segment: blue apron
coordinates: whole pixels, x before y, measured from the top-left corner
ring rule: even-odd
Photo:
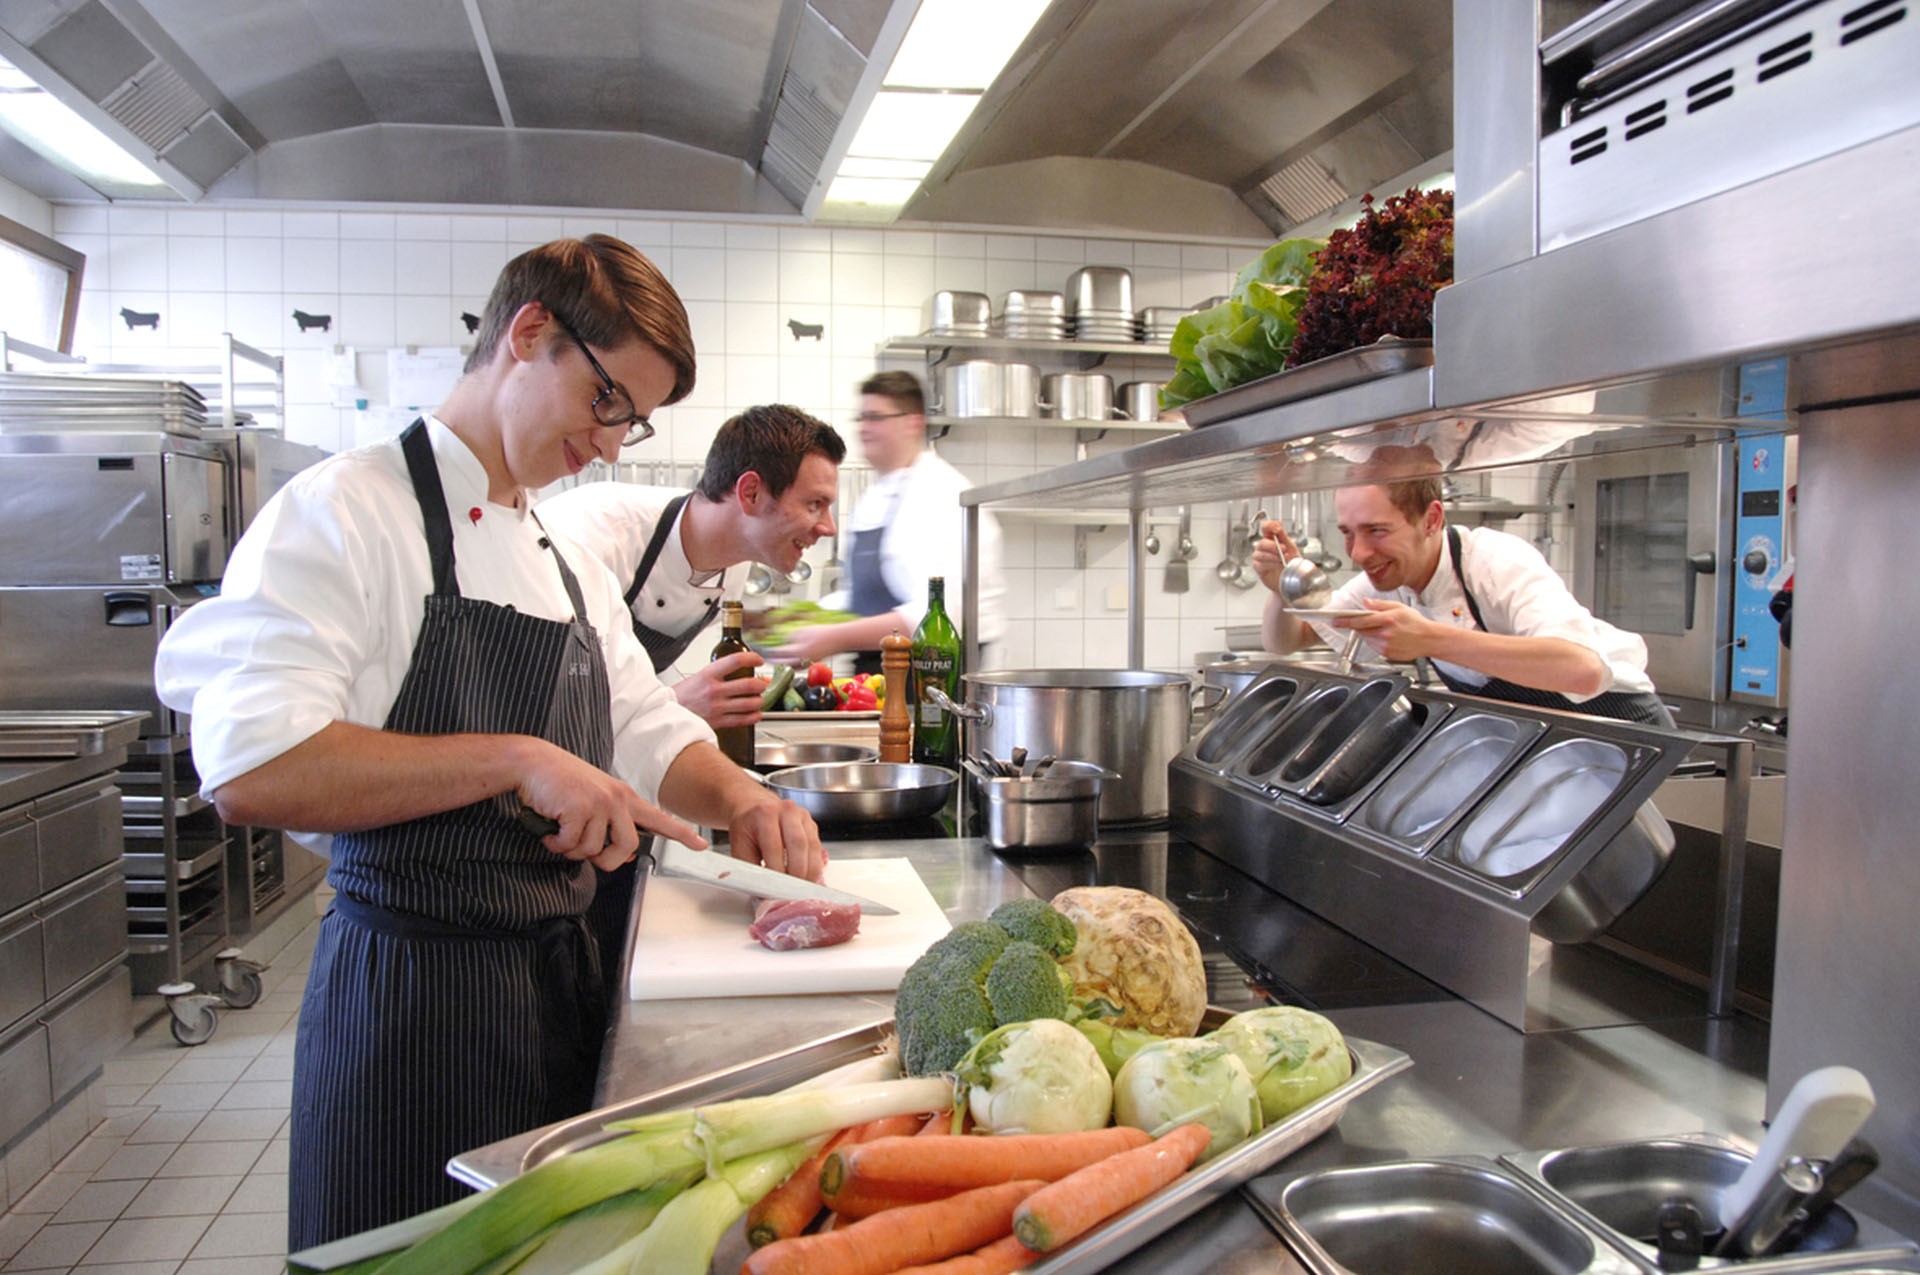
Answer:
[[[322,923],[299,1019],[293,1089],[288,1241],[294,1251],[434,1208],[468,1193],[443,1172],[450,1156],[588,1109],[607,1020],[598,956],[582,918],[595,887],[592,866],[555,856],[515,822],[520,802],[509,792],[466,807],[334,839],[329,881],[338,895]],[[605,769],[614,754],[608,675],[575,578],[556,549],[553,554],[575,614],[571,621],[547,620],[460,595],[455,576],[451,523],[426,427],[418,420],[402,436],[403,451],[424,518],[434,583],[410,666],[385,724],[387,730],[427,735],[469,732],[535,735]]]
[[[848,563],[848,606],[851,611],[862,616],[880,615],[896,610],[906,602],[906,598],[895,595],[885,579],[883,568],[882,544],[904,492],[903,484],[891,497],[884,517],[879,525],[868,530],[850,532]],[[882,671],[879,651],[854,652],[855,672],[877,673]]]

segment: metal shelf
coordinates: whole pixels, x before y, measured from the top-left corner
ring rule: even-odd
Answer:
[[[1171,362],[1174,358],[1164,346],[1143,342],[1084,341],[923,334],[917,336],[888,338],[876,347],[876,355],[938,354],[943,358],[952,352],[981,353],[1020,353],[1036,355],[1061,355],[1146,357]]]

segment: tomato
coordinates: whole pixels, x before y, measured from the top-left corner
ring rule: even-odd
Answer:
[[[806,684],[813,687],[830,686],[834,680],[830,665],[823,662],[815,662],[806,669]]]

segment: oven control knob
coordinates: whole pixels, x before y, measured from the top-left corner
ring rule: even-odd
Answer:
[[[1756,548],[1748,551],[1741,562],[1747,572],[1757,575],[1765,572],[1771,564],[1769,558],[1764,550]]]

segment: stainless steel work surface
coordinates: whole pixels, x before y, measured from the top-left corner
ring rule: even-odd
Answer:
[[[1414,1067],[1354,1101],[1339,1125],[1245,1188],[1271,1201],[1291,1178],[1316,1169],[1443,1155],[1495,1155],[1675,1133],[1706,1132],[1754,1144],[1762,1134],[1766,1026],[1746,1018],[1523,1034],[1403,970],[1399,981],[1376,972],[1371,985],[1388,998],[1355,1008],[1321,1007],[1348,1035],[1385,1044],[1412,1057]],[[1279,982],[1312,987],[1309,964],[1353,964],[1361,946],[1174,834],[1153,829],[1107,831],[1091,852],[1002,860],[978,838],[834,843],[834,856],[908,857],[952,921],[977,919],[1005,900],[1081,884],[1119,884],[1148,890],[1168,900],[1197,931],[1208,957],[1210,1002],[1244,1008],[1263,997],[1225,958],[1230,954]],[[598,1102],[620,1101],[885,1017],[892,1007],[885,995],[825,995],[621,1005],[610,1028]],[[1300,1270],[1283,1245],[1238,1195],[1229,1196],[1108,1268],[1121,1273],[1205,1272],[1209,1275]],[[1354,949],[1336,959],[1308,943],[1317,931]],[[1257,959],[1238,949],[1258,937]]]

